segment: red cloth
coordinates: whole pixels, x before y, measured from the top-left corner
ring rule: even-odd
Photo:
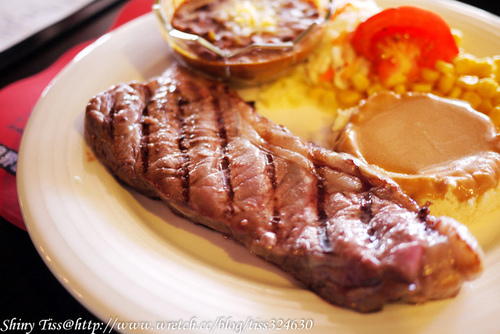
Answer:
[[[57,74],[82,50],[92,42],[90,41],[81,44],[71,49],[58,59],[52,66],[33,76],[14,83],[0,90],[0,216],[24,230],[25,227],[18,200],[15,175],[17,162],[17,154],[21,140],[22,134],[33,107],[39,98],[44,89]],[[151,11],[153,0],[131,0],[123,8],[109,31],[135,18]]]

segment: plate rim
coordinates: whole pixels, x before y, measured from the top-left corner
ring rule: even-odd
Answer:
[[[48,240],[46,235],[47,231],[40,231],[44,228],[36,221],[41,218],[35,217],[35,210],[29,202],[27,193],[28,189],[24,175],[25,164],[28,160],[24,153],[27,149],[29,135],[23,135],[21,141],[19,153],[17,182],[19,202],[28,233],[35,247],[49,269],[59,281],[81,304],[98,318],[105,322],[111,311],[119,316],[118,309],[111,309],[103,304],[101,300],[88,298],[94,295],[91,289],[82,295],[82,290],[89,290],[84,286],[74,285],[78,280],[69,280],[65,277],[76,275],[71,269],[61,267],[61,261],[57,261],[58,255],[54,253],[54,245],[47,244]],[[41,111],[48,94],[52,94],[53,87],[84,58],[89,54],[115,36],[122,33],[127,30],[132,30],[134,26],[144,24],[144,21],[152,20],[152,13],[148,13],[135,19],[112,31],[105,34],[79,52],[77,56],[72,60],[55,76],[44,90],[36,104],[26,126],[25,133],[32,132],[35,122]],[[451,0],[439,0],[435,1],[425,0],[413,0],[412,3],[437,3],[447,7],[452,7],[456,10],[460,10],[467,7],[469,11],[476,12],[500,26],[500,18],[490,13],[469,5]],[[105,284],[108,282],[100,282]],[[123,319],[127,318],[123,315]]]

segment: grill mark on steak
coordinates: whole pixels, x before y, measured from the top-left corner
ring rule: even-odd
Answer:
[[[230,160],[228,156],[228,138],[226,129],[225,122],[219,101],[216,99],[212,99],[212,104],[215,111],[215,114],[217,126],[217,137],[219,137],[222,154],[222,158],[220,162],[220,167],[223,174],[224,185],[229,199],[227,211],[229,215],[233,216],[235,212],[234,205],[234,195],[235,195],[231,180]]]
[[[99,159],[122,181],[152,197],[159,197],[177,213],[227,235],[246,246],[251,251],[293,275],[320,296],[331,303],[364,312],[379,310],[385,303],[399,301],[418,303],[428,300],[452,297],[457,294],[463,282],[477,277],[482,272],[482,253],[476,241],[463,226],[449,218],[432,216],[403,193],[394,182],[379,175],[375,170],[350,156],[325,150],[294,136],[285,129],[260,116],[225,85],[208,81],[174,65],[166,73],[164,79],[144,84],[122,85],[98,95],[88,103],[85,120],[85,138]],[[148,119],[151,123],[149,138],[149,175],[144,175],[139,155],[141,130],[138,123],[148,99],[143,86],[153,87]],[[115,112],[115,132],[109,133],[110,114]],[[163,83],[176,81],[175,93]],[[233,195],[229,195],[225,180],[230,180]],[[232,203],[234,211],[232,215],[227,214],[228,203]],[[117,101],[109,104],[114,94]]]
[[[231,216],[233,216],[235,211],[234,206],[234,191],[232,187],[231,181],[231,177],[230,162],[228,157],[227,156],[223,156],[220,162],[220,167],[224,177],[223,176],[224,183],[224,187],[227,193],[227,196],[229,201],[227,204],[227,208],[226,212]]]
[[[426,221],[426,220],[430,213],[430,211],[429,207],[430,203],[428,201],[423,207],[422,206],[418,212],[418,216],[421,221]]]
[[[325,209],[325,198],[326,194],[325,185],[325,181],[324,177],[321,176],[321,171],[320,167],[315,166],[316,170],[315,177],[316,175],[317,183],[317,208],[318,220],[320,224],[324,224],[327,218],[327,215]]]
[[[179,171],[179,175],[181,179],[181,184],[182,188],[181,190],[183,199],[185,203],[189,203],[190,197],[189,164],[190,160],[188,151],[189,147],[187,130],[187,126],[184,109],[190,102],[179,97],[177,101],[178,112],[176,115],[176,119],[179,125],[179,134],[177,142],[180,151],[182,155],[182,163],[181,167]]]
[[[360,220],[363,222],[367,224],[370,222],[373,217],[372,210],[372,206],[373,202],[372,193],[366,193],[361,199],[361,211]]]
[[[317,191],[316,202],[318,221],[318,235],[319,243],[321,247],[325,253],[332,253],[333,251],[332,243],[328,234],[328,218],[325,209],[326,192],[325,185],[325,180],[321,173],[321,167],[315,166],[316,171],[315,175],[317,179]]]
[[[271,184],[272,190],[272,194],[269,195],[272,197],[273,209],[272,220],[273,232],[276,233],[278,232],[281,219],[279,209],[278,211],[277,204],[276,191],[277,187],[276,172],[276,167],[274,163],[274,158],[272,154],[268,152],[265,153],[266,165],[266,171]]]
[[[143,174],[146,175],[148,171],[149,163],[149,146],[148,148],[149,140],[149,134],[150,134],[148,122],[146,120],[148,116],[148,109],[146,106],[143,110],[142,114],[141,125],[141,138],[140,142],[141,152],[141,158],[143,170]]]
[[[112,94],[110,94],[108,98],[113,100],[108,103],[112,106],[111,107],[107,116],[106,117],[106,121],[108,125],[108,129],[110,138],[114,137],[114,130],[115,132],[114,125],[114,119],[116,111],[116,95]]]

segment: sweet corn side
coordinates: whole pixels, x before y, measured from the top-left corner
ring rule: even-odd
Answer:
[[[396,83],[383,85],[375,77],[371,77],[361,74],[352,75],[347,89],[334,88],[338,97],[338,101],[341,107],[346,108],[353,107],[361,100],[382,90],[391,90],[398,94],[413,92],[431,93],[438,96],[463,100],[469,103],[471,107],[491,117],[496,126],[500,129],[500,56],[484,58],[478,58],[468,53],[461,53],[451,62],[437,61],[434,68],[422,68],[419,78],[411,83],[400,80]]]

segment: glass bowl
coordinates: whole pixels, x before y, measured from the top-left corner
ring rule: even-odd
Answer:
[[[207,75],[237,84],[250,85],[271,81],[284,73],[293,65],[305,59],[310,52],[319,41],[325,24],[333,13],[333,0],[155,0],[153,7],[163,35],[179,60],[186,65]],[[221,31],[216,30],[221,26],[225,26]]]

